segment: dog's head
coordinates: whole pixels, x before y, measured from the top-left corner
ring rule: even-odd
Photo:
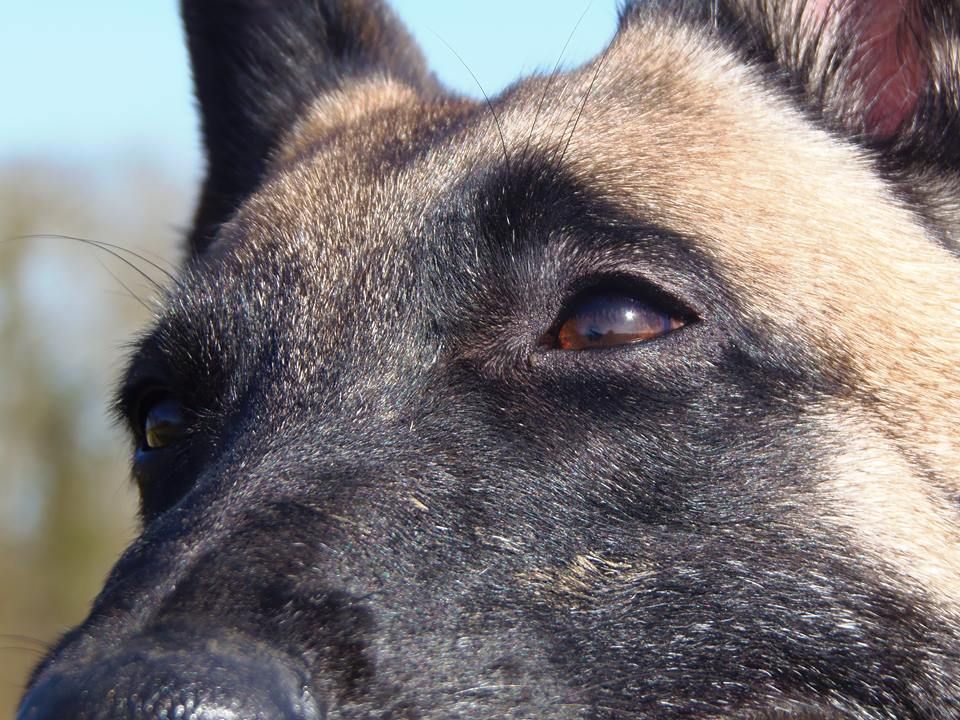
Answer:
[[[185,267],[131,361],[117,403],[135,438],[134,474],[142,495],[143,534],[120,560],[84,624],[67,635],[36,672],[20,718],[368,718],[956,717],[960,701],[960,191],[960,11],[955,3],[916,0],[649,2],[627,9],[611,47],[580,71],[527,79],[488,104],[453,97],[436,85],[404,30],[377,0],[200,0],[183,3],[210,165]]]

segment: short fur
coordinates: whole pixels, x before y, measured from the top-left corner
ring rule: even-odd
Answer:
[[[624,11],[619,33],[600,58],[566,75],[529,77],[486,105],[453,96],[437,86],[397,20],[376,0],[183,1],[210,165],[185,266],[131,360],[117,403],[137,446],[133,470],[142,496],[143,533],[119,561],[84,624],[64,637],[36,670],[19,718],[561,718],[960,718],[960,141],[960,4],[930,0],[739,0],[638,2]],[[685,327],[649,341],[599,350],[562,350],[551,337],[591,288],[627,295],[685,319]],[[145,447],[144,417],[159,399],[182,408],[184,435],[159,451]]]

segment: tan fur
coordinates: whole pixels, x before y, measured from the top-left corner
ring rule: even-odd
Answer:
[[[549,568],[523,573],[519,578],[523,584],[532,586],[536,592],[563,603],[579,604],[588,602],[592,594],[611,588],[624,588],[644,577],[649,573],[637,564],[613,561],[597,553],[577,555],[568,565],[558,568]]]
[[[840,530],[852,533],[864,552],[872,556],[875,568],[888,568],[897,575],[887,579],[897,587],[922,588],[952,614],[960,612],[960,517],[950,497],[936,487],[932,487],[858,411],[847,408],[837,408],[815,421],[814,433],[836,449],[830,475],[817,490],[823,498],[812,505],[826,512],[813,522],[825,520]]]
[[[344,89],[332,92],[323,96],[315,102],[287,135],[281,144],[274,160],[279,164],[289,163],[323,140],[327,136],[338,129],[365,124],[376,114],[383,114],[401,107],[419,103],[417,93],[407,85],[385,78],[375,78],[349,85]]]

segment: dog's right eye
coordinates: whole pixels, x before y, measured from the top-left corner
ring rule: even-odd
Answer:
[[[595,288],[578,295],[570,302],[553,327],[541,340],[541,346],[561,350],[587,350],[636,344],[652,340],[684,327],[694,319],[691,312],[672,308],[675,303],[667,304],[651,297],[647,293],[629,288],[620,288],[615,286]]]
[[[139,403],[137,426],[139,431],[142,450],[147,451],[163,449],[171,445],[183,437],[186,431],[186,424],[182,404],[168,393],[154,390],[146,393]]]

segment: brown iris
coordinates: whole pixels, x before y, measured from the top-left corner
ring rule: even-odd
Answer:
[[[577,350],[618,346],[652,340],[684,326],[683,319],[630,295],[613,292],[586,296],[574,305],[557,332],[555,347],[564,350]]]

